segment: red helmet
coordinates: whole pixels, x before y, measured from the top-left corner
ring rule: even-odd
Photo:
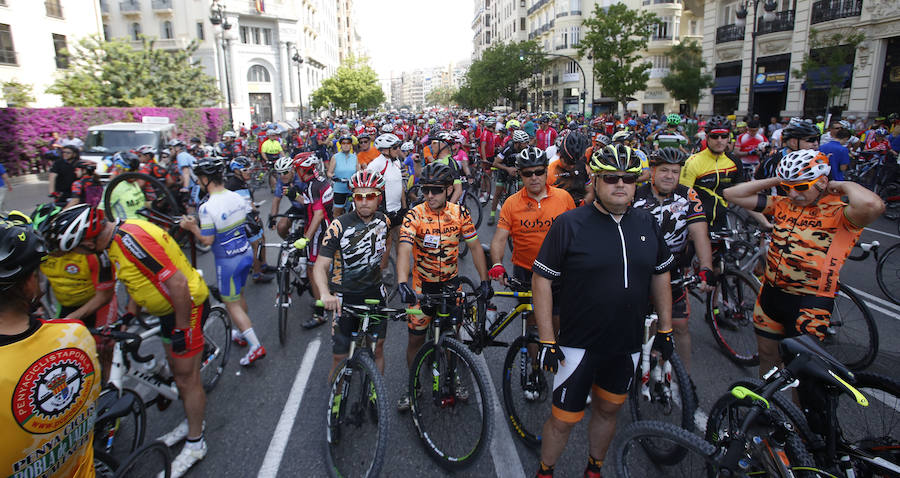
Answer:
[[[349,188],[352,190],[359,188],[371,188],[380,190],[384,190],[385,182],[381,174],[365,170],[361,170],[353,174],[349,181]]]
[[[314,168],[319,164],[319,160],[317,156],[312,152],[301,152],[294,156],[293,161],[293,165],[295,169],[300,170],[308,170]]]

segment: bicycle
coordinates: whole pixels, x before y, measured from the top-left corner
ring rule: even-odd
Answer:
[[[295,241],[303,236],[305,224],[305,215],[289,213],[269,216],[273,218],[285,217],[291,221],[289,232],[283,241],[279,243],[265,243],[266,247],[279,247],[278,263],[276,271],[276,282],[277,288],[275,300],[275,308],[277,309],[279,341],[283,347],[287,339],[287,322],[289,310],[292,302],[291,296],[295,289],[298,296],[302,297],[303,293],[311,288],[307,269],[308,261],[308,252],[306,248],[298,249],[294,246]]]
[[[351,336],[352,340],[347,358],[338,365],[331,378],[326,421],[327,466],[331,476],[378,476],[383,466],[387,445],[390,417],[387,389],[383,376],[377,368],[374,359],[375,347],[379,338],[376,329],[379,324],[398,314],[421,314],[419,309],[397,309],[382,307],[380,299],[365,299],[365,305],[342,304],[340,311],[358,321],[358,325]],[[322,301],[317,301],[316,306],[323,306]]]

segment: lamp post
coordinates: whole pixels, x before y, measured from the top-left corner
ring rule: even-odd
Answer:
[[[764,10],[763,21],[771,21],[774,17],[774,12],[777,8],[777,4],[776,0],[745,0],[740,5],[739,9],[735,13],[736,17],[735,24],[738,28],[746,26],[746,19],[748,15],[747,2],[752,1],[754,9],[753,12],[753,29],[751,38],[751,65],[750,82],[748,96],[748,107],[747,111],[748,115],[752,115],[754,107],[754,92],[756,65],[756,41],[758,34],[757,26],[758,22],[757,18],[759,4],[764,1]]]
[[[226,93],[228,106],[229,120],[229,130],[234,129],[234,124],[230,80],[230,69],[228,59],[228,40],[226,36],[226,32],[231,29],[232,25],[228,22],[226,14],[225,7],[216,0],[213,0],[210,10],[210,21],[213,26],[221,25],[222,29],[221,35],[222,39],[222,47],[226,86]]]
[[[566,55],[551,53],[547,53],[543,52],[539,53],[533,53],[520,50],[520,54],[519,57],[520,61],[524,61],[524,56],[548,56],[565,58],[576,64],[582,75],[583,79],[583,88],[581,92],[582,110],[582,115],[585,116],[586,107],[586,103],[585,99],[586,95],[586,74],[578,61],[571,57]]]
[[[293,48],[294,52],[291,60],[297,64],[298,83],[299,105],[299,115],[300,121],[303,121],[303,109],[302,86],[301,66],[304,62],[304,59],[300,54],[296,47]]]

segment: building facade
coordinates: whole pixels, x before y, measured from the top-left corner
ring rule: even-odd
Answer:
[[[474,17],[472,22],[473,36],[473,60],[480,59],[484,50],[499,42],[508,43],[521,41],[526,39],[526,5],[529,0],[474,0]]]
[[[102,27],[100,5],[94,0],[0,0],[0,82],[14,81],[32,87],[32,95],[35,100],[28,106],[37,107],[51,107],[61,105],[60,98],[56,95],[47,94],[46,90],[68,66],[66,51],[76,45],[82,38],[102,35]],[[0,106],[8,106],[3,99]]]
[[[895,0],[779,0],[769,5],[771,18],[766,18],[766,4],[761,1],[754,15],[753,2],[748,7],[744,26],[738,21],[739,3],[732,0],[709,0],[704,19],[704,59],[715,79],[715,84],[702,98],[698,112],[745,115],[749,112],[757,113],[765,122],[770,117],[812,116],[825,113],[828,100],[826,90],[827,81],[817,81],[817,75],[811,73],[806,80],[794,74],[800,68],[805,56],[810,53],[809,34],[813,28],[825,35],[837,31],[842,33],[857,32],[864,34],[865,39],[855,50],[838,48],[833,51],[812,54],[846,54],[846,64],[840,69],[846,80],[842,93],[831,102],[830,113],[846,116],[850,114],[867,118],[900,110],[900,4]],[[754,46],[754,24],[757,29]]]

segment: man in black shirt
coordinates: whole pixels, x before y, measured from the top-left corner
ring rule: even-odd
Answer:
[[[636,366],[642,342],[643,321],[652,303],[660,318],[655,343],[664,359],[670,358],[673,350],[671,315],[670,267],[674,261],[654,216],[648,211],[631,207],[641,169],[640,161],[631,148],[624,145],[609,145],[592,154],[594,203],[559,215],[548,233],[533,266],[533,299],[541,343],[540,360],[544,369],[555,373],[552,414],[543,427],[539,477],[553,477],[553,467],[564,449],[572,428],[583,417],[588,393],[592,392],[592,414],[588,428],[590,456],[584,477],[599,477],[602,462],[615,431],[616,414],[625,400]],[[553,301],[550,287],[553,280],[559,280],[560,324],[558,344],[555,338],[551,316]]]
[[[518,181],[518,174],[515,164],[516,156],[527,146],[530,139],[527,133],[522,130],[517,130],[513,132],[511,139],[507,144],[495,157],[492,167],[496,170],[494,175],[495,185],[495,191],[492,200],[488,225],[494,225],[496,218],[497,207],[500,197],[506,188],[508,183],[512,181]]]
[[[65,204],[71,196],[71,188],[73,183],[78,179],[75,170],[75,165],[79,159],[79,149],[74,146],[69,145],[61,147],[61,157],[55,160],[51,167],[49,177],[49,194],[53,197],[55,202]]]

